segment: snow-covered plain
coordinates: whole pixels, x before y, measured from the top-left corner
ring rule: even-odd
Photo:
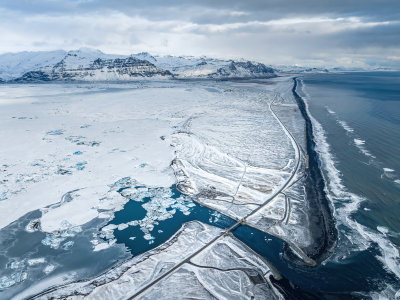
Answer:
[[[172,163],[178,183],[178,188],[185,193],[190,195],[200,203],[238,220],[245,218],[256,209],[260,208],[257,213],[246,219],[245,223],[287,241],[308,262],[307,254],[303,250],[313,245],[314,240],[309,230],[308,209],[304,188],[304,174],[306,165],[304,125],[304,121],[291,94],[292,80],[285,78],[274,79],[275,84],[270,86],[248,83],[237,83],[232,85],[240,100],[231,99],[222,114],[220,108],[221,102],[216,103],[207,114],[198,114],[191,117],[172,135],[176,150],[176,157]],[[271,110],[275,112],[279,119],[290,132],[299,146],[300,150],[297,158],[295,148]],[[288,181],[289,185],[280,193],[276,194]],[[246,101],[250,95],[254,95],[250,101]]]
[[[263,204],[289,180],[299,159],[301,171],[305,163],[304,156],[297,157],[293,144],[268,106],[274,101],[273,108],[302,147],[304,125],[292,99],[277,100],[277,93],[284,96],[291,85],[290,79],[278,78],[259,82],[217,82],[143,81],[134,83],[3,85],[0,94],[0,177],[0,233],[36,210],[38,216],[30,220],[26,227],[28,234],[45,233],[39,247],[67,252],[76,247],[77,236],[83,236],[89,224],[96,224],[90,241],[92,251],[100,253],[114,244],[113,230],[124,230],[129,226],[141,226],[145,239],[152,240],[151,232],[154,222],[173,216],[164,209],[169,206],[188,213],[188,204],[162,196],[175,182],[180,191],[194,200],[221,213],[238,220],[248,215]],[[289,188],[286,194],[279,194],[247,221],[250,225],[288,241],[301,248],[313,243],[307,228],[307,207],[299,171],[291,181],[300,180]],[[127,178],[147,188],[146,193],[152,189],[161,191],[155,200],[143,206],[148,213],[141,221],[100,228],[133,198],[122,193],[117,187]],[[201,268],[185,264],[167,280],[159,283],[167,292],[175,277],[188,276],[196,277],[198,287],[204,286],[204,280],[219,280],[226,282],[235,278],[248,286],[252,280],[247,271],[233,270],[226,272]],[[0,270],[0,281],[12,287],[29,278],[30,263],[22,252],[17,260],[29,262],[20,267],[17,280],[13,281],[11,271],[3,275]],[[34,266],[43,266],[43,273],[51,277],[58,264],[39,261]],[[230,249],[244,246],[228,237],[224,237],[224,242]],[[57,279],[48,281],[35,288],[36,292],[61,282]],[[207,260],[223,257],[225,252],[213,249]],[[265,273],[269,269],[254,257],[254,265]],[[71,271],[67,277],[70,282],[81,278]],[[225,298],[226,289],[211,292]],[[247,297],[256,292],[239,288]],[[132,186],[124,192],[141,194]],[[14,258],[3,262],[7,270]],[[207,232],[219,232],[219,228],[207,228]]]

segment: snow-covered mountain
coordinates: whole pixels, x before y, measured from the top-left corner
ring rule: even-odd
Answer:
[[[132,56],[142,59],[146,59],[161,68],[169,70],[179,78],[211,78],[215,79],[232,78],[247,78],[274,77],[275,75],[274,69],[267,67],[263,64],[255,62],[226,60],[204,57],[199,58],[191,56],[154,56],[144,52]]]
[[[72,65],[67,61],[71,54],[68,54],[67,57],[56,64],[52,66],[47,66],[35,71],[30,71],[12,81],[19,82],[44,81],[66,80],[91,81],[105,81],[132,80],[133,78],[156,77],[171,77],[172,75],[169,71],[158,68],[154,65],[147,61],[131,57],[124,58],[106,59],[97,58],[94,61],[87,64]],[[77,59],[79,62],[79,57]]]
[[[68,80],[89,81],[106,81],[131,80],[135,78],[152,77],[156,76],[163,77],[169,77],[173,75],[170,72],[159,68],[147,61],[138,59],[134,57],[110,55],[105,54],[100,51],[86,50],[79,50],[66,52],[61,51],[51,52],[33,52],[29,53],[23,52],[23,60],[18,60],[18,54],[6,54],[0,57],[0,77],[5,74],[4,78],[9,81],[18,82],[47,81],[64,81]],[[8,60],[11,56],[13,60]]]
[[[142,78],[203,78],[207,79],[242,78],[263,78],[276,76],[273,69],[258,62],[225,60],[203,57],[197,58],[193,57],[153,56],[148,53],[144,52],[128,56],[120,55],[109,55],[97,50],[87,49],[81,49],[76,51],[61,51],[7,53],[0,56],[0,81],[11,82],[63,81],[122,81],[136,80]]]
[[[55,64],[61,60],[62,60],[66,53],[65,51],[50,51],[46,52],[30,52],[8,53],[0,55],[0,78],[4,80],[9,80],[17,78],[21,76],[25,73],[31,71],[37,70],[43,66]]]

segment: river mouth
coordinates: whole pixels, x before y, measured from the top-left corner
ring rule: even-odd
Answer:
[[[182,227],[185,222],[197,221],[224,229],[233,226],[237,221],[197,203],[180,192],[175,185],[165,188],[151,188],[139,184],[132,187],[122,187],[118,191],[130,199],[121,211],[116,212],[114,217],[100,232],[109,233],[102,236],[106,242],[114,239],[116,243],[125,245],[133,257],[151,250],[164,243]],[[314,280],[320,276],[326,276],[324,268],[318,267],[308,267],[300,264],[294,263],[287,259],[287,244],[280,239],[246,225],[241,224],[231,231],[234,236],[264,258],[282,275],[283,279],[273,281],[275,285],[285,290],[288,297],[312,297],[315,286]],[[154,213],[160,210],[158,199],[163,199],[163,203],[169,203],[161,208],[165,212],[163,216]],[[304,274],[312,275],[308,278],[304,278]],[[133,188],[141,191],[132,193]]]
[[[226,230],[238,222],[234,219],[199,204],[183,194],[173,185],[167,188],[153,188],[140,185],[132,187],[124,187],[117,190],[122,194],[128,189],[137,189],[142,192],[130,194],[130,199],[125,205],[123,209],[115,213],[113,220],[106,224],[100,231],[107,233],[102,236],[107,243],[111,240],[123,245],[129,250],[133,257],[143,254],[163,244],[178,232],[184,224],[193,221],[197,221]],[[309,268],[298,265],[293,265],[285,259],[283,254],[285,242],[278,238],[243,224],[240,224],[230,232],[235,237],[264,258],[273,269],[276,265],[280,268],[288,270],[295,268],[306,270]],[[288,296],[300,297],[307,294],[300,289],[291,287],[287,279],[273,280],[275,286],[284,288]],[[160,209],[159,205],[151,202],[156,202],[161,198],[163,202],[168,204],[162,208],[164,212],[162,216],[156,213]]]
[[[110,235],[104,234],[103,238],[107,241],[115,239],[116,243],[123,244],[127,247],[133,256],[138,255],[157,247],[162,244],[170,238],[181,228],[184,223],[192,221],[197,221],[223,229],[227,229],[238,222],[225,215],[197,203],[187,196],[183,194],[173,185],[167,188],[154,188],[138,185],[133,188],[140,189],[143,193],[135,193],[125,205],[123,209],[115,213],[114,218],[103,227],[100,231],[105,232],[113,231]],[[269,248],[270,252],[281,253],[282,251],[284,242],[276,237],[269,235],[254,228],[241,224],[232,231],[237,238],[253,249]],[[168,204],[163,206],[164,214],[157,214],[160,210],[158,199],[162,199],[163,202]],[[118,191],[122,193],[129,188],[122,188]],[[263,256],[268,259],[271,255]]]
[[[195,220],[224,229],[229,227],[237,222],[222,214],[200,205],[193,201],[188,197],[179,192],[175,185],[164,188],[155,188],[138,185],[133,187],[129,187],[130,190],[139,190],[139,192],[124,196],[130,198],[121,211],[116,212],[114,218],[101,231],[106,232],[111,229],[114,235],[104,236],[106,240],[115,239],[117,243],[124,244],[134,256],[141,254],[158,246],[165,242],[181,228],[182,224]],[[120,194],[124,194],[128,187],[119,189]]]

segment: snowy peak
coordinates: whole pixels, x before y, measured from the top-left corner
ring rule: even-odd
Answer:
[[[197,58],[190,56],[153,56],[146,51],[128,56],[122,55],[109,55],[98,50],[88,49],[80,49],[72,51],[26,52],[0,55],[0,81],[19,82],[60,81],[123,81],[135,80],[143,78],[193,78],[212,79],[237,78],[263,78],[276,76],[274,70],[260,63],[245,61],[224,60],[204,57]]]
[[[157,61],[157,59],[153,56],[151,55],[147,52],[143,52],[136,54],[130,56],[133,57],[143,60],[146,60],[152,63],[156,63]]]

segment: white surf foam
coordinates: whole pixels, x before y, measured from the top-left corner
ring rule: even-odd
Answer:
[[[354,138],[354,143],[357,148],[365,155],[372,158],[377,158],[369,152],[365,146],[365,140],[363,140],[359,138]],[[352,134],[354,133],[354,129],[350,126],[349,126],[347,122],[336,118],[336,121],[347,133]],[[326,108],[330,114],[335,115],[336,115],[336,113],[328,108]],[[306,92],[305,95],[307,95]]]
[[[339,124],[343,127],[342,128],[346,130],[347,132],[352,133],[354,132],[354,129],[349,126],[346,122],[341,120],[337,120],[338,124]]]
[[[373,155],[366,149],[365,144],[365,140],[359,139],[360,138],[355,138],[354,141],[354,143],[359,150],[365,155],[372,158],[377,158]]]
[[[337,113],[336,112],[332,110],[327,107],[326,108],[328,112],[329,113],[333,115]]]
[[[365,143],[365,141],[360,139],[354,139],[354,143],[358,146],[364,145]]]
[[[342,125],[340,126],[348,132],[351,133],[355,132],[354,131],[354,129],[350,127],[347,123],[348,122],[346,122],[342,120],[340,120],[336,118],[336,122],[340,125]],[[329,114],[334,115],[336,115],[336,112],[327,107],[326,108]]]
[[[313,134],[316,145],[316,150],[319,154],[322,166],[325,171],[323,173],[324,179],[327,185],[325,188],[327,195],[331,202],[334,208],[334,214],[338,224],[345,225],[351,233],[351,236],[346,236],[352,249],[350,251],[361,251],[366,249],[374,243],[379,247],[381,254],[376,258],[384,264],[385,269],[389,270],[400,279],[400,265],[399,252],[386,236],[385,232],[374,231],[369,228],[358,223],[351,217],[352,213],[358,210],[360,203],[366,199],[348,191],[342,181],[340,172],[335,165],[336,163],[326,138],[325,132],[322,126],[310,113],[308,103],[310,97],[305,90],[305,84],[301,83],[304,88],[303,93],[307,96],[304,97],[306,109],[314,129]],[[355,143],[362,147],[366,142],[359,139],[354,139]]]
[[[400,181],[397,179],[395,178],[397,177],[395,173],[394,174],[395,170],[394,169],[388,168],[383,168],[383,172],[384,171],[381,176],[382,179],[384,177],[390,180],[393,180],[394,183],[399,183]]]

